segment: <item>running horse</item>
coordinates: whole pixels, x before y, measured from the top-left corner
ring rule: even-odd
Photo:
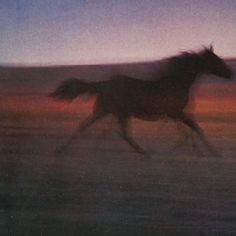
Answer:
[[[76,137],[79,133],[84,131],[96,121],[109,114],[111,114],[117,118],[121,133],[122,138],[137,152],[146,155],[146,153],[134,140],[130,134],[129,126],[129,122],[132,117],[138,118],[144,120],[150,120],[155,121],[164,116],[172,119],[190,128],[195,133],[210,152],[216,154],[214,149],[207,140],[202,130],[191,116],[183,110],[189,102],[190,90],[192,86],[198,77],[203,74],[210,74],[227,79],[232,79],[232,71],[221,58],[214,53],[212,46],[197,52],[184,52],[176,56],[167,58],[166,69],[166,73],[155,80],[147,81],[134,78],[129,76],[116,74],[108,80],[95,82],[88,82],[75,78],[71,78],[64,81],[50,96],[60,100],[64,100],[71,101],[81,95],[95,95],[96,99],[93,112],[84,122],[82,122],[68,141],[60,150],[66,148]]]

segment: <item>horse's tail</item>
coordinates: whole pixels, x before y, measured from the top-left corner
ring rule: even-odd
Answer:
[[[53,92],[48,96],[53,97],[60,100],[64,100],[71,101],[77,97],[78,96],[85,94],[96,94],[97,92],[97,83],[90,82],[86,82],[75,78],[71,78],[71,79],[66,80]]]

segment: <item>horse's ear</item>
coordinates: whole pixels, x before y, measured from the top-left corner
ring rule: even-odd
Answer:
[[[213,43],[211,43],[208,49],[209,51],[214,52],[214,50]]]
[[[213,50],[213,45],[211,44],[208,46],[204,46],[203,44],[202,49],[203,47],[203,52],[213,52],[214,48]]]

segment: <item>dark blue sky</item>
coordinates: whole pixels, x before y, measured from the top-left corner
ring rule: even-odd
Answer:
[[[38,1],[26,0],[1,0],[0,9],[0,27],[1,31],[0,44],[0,63],[38,63],[43,64],[52,63],[56,64],[67,63],[94,63],[131,60],[144,60],[157,59],[177,53],[181,50],[198,49],[203,45],[214,43],[216,52],[223,56],[228,57],[236,56],[236,0],[230,0],[164,0],[160,1],[156,0],[94,0],[87,1],[83,0],[42,0]]]

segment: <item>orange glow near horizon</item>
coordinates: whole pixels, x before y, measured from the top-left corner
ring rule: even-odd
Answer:
[[[29,113],[51,113],[55,112],[62,113],[68,113],[73,114],[78,113],[89,113],[92,109],[95,101],[95,97],[91,97],[83,98],[78,99],[73,102],[63,102],[52,99],[48,97],[34,96],[5,96],[4,98],[2,97],[0,104],[2,112],[22,112],[26,114]],[[209,98],[205,97],[200,98],[199,96],[196,100],[196,103],[193,112],[200,113],[208,113],[215,112],[224,114],[231,113],[236,113],[236,99],[224,98],[214,96]]]
[[[64,103],[45,97],[44,98],[35,96],[30,97],[26,96],[15,96],[13,97],[3,97],[0,101],[1,126],[39,128],[44,132],[43,128],[49,129],[54,128],[51,132],[72,132],[81,121],[91,114],[95,100],[94,97],[86,100],[82,99],[78,99],[72,103]],[[211,131],[217,132],[223,129],[233,132],[232,130],[236,130],[236,99],[223,99],[218,97],[217,100],[212,98],[198,98],[196,102],[196,108],[192,111],[195,116],[196,114],[197,121],[202,128]],[[179,132],[174,122],[170,121],[166,123],[165,121],[152,122],[144,121],[137,119],[132,119],[132,126],[135,127],[134,134],[139,134],[144,137],[151,138],[151,139],[157,135],[167,135],[173,132]],[[105,129],[106,130],[114,128],[114,133],[116,128],[115,121],[113,120],[113,125],[110,126],[110,124],[106,118],[104,122],[97,122],[96,129]],[[163,125],[165,128],[165,132],[161,131]]]

